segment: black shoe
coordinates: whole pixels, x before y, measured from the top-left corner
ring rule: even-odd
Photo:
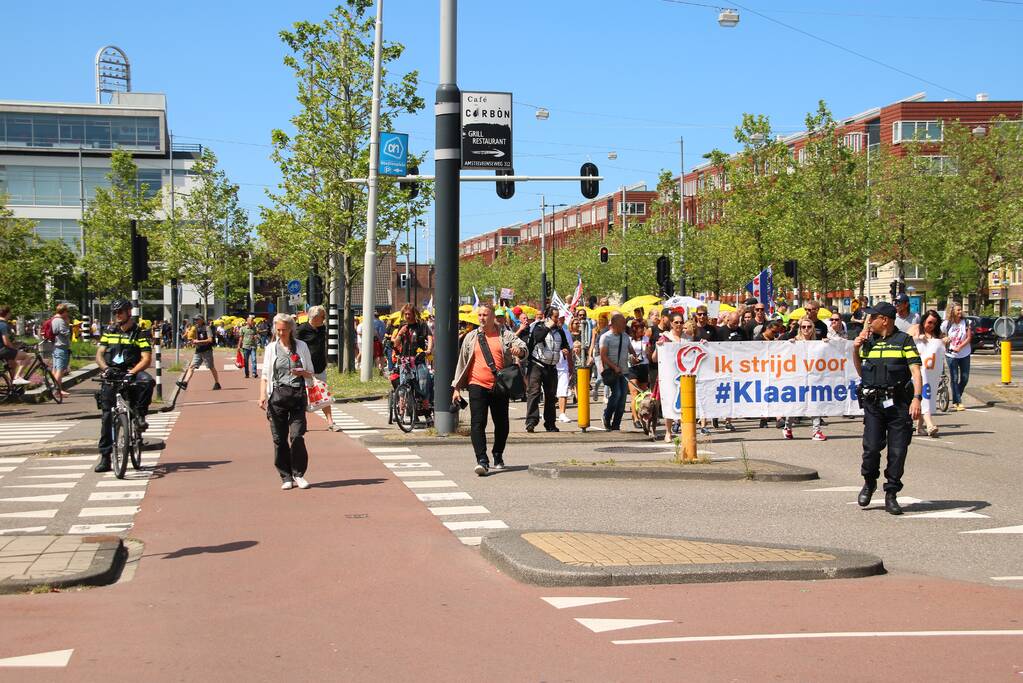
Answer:
[[[503,461],[503,456],[499,456],[495,454],[494,457],[494,463],[492,469],[495,471],[502,471],[506,469],[505,463]]]
[[[860,507],[866,507],[870,504],[872,496],[876,489],[876,482],[866,481],[858,496],[857,502]]]
[[[778,429],[783,429],[785,426],[785,420],[781,418],[777,418],[779,419],[776,419],[775,427]]]
[[[245,378],[249,378],[250,376],[249,374],[245,374]]]
[[[474,469],[474,471],[478,476],[482,477],[487,475],[489,470],[487,463],[482,462],[478,462]]]
[[[737,430],[732,422],[725,421],[724,428],[727,431],[731,432],[735,432]]]
[[[533,433],[536,425],[527,425],[526,427],[526,431],[530,433]]]
[[[718,428],[719,426],[719,422],[718,418],[713,418],[712,420],[712,424],[713,428]]]
[[[188,386],[188,382],[178,380],[176,384],[179,388],[183,390],[187,390]]]
[[[611,429],[609,420],[605,417],[606,418],[602,418],[603,426],[606,431],[610,431]]]
[[[560,432],[560,429],[556,426],[552,426],[554,427],[545,428],[547,432]]]
[[[761,418],[759,424],[759,428],[766,428],[768,424],[768,420],[765,418]]]
[[[887,491],[885,494],[885,508],[888,513],[892,515],[902,515],[903,511],[897,500],[897,493],[893,491]]]
[[[212,390],[219,390],[221,389],[221,385],[218,383],[214,383]]]
[[[100,461],[94,466],[93,471],[99,473],[108,472],[112,470],[110,459],[110,455],[104,456],[101,455]]]
[[[139,418],[136,423],[139,432],[143,432],[147,430],[150,426],[148,422],[143,418]]]

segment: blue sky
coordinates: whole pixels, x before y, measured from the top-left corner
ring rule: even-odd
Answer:
[[[739,27],[720,29],[714,8],[656,0],[518,0],[462,0],[459,9],[459,84],[463,89],[513,91],[515,167],[518,173],[536,175],[575,174],[583,161],[593,160],[606,178],[602,191],[637,182],[655,183],[659,169],[679,170],[679,136],[685,137],[686,168],[692,168],[710,148],[734,149],[732,130],[744,112],[767,114],[779,133],[800,131],[805,114],[824,98],[840,118],[926,90],[929,99],[964,99],[986,91],[993,100],[1023,99],[1023,0],[970,0],[922,2],[863,0],[855,5],[817,0],[761,0],[741,6]],[[241,184],[243,202],[255,220],[267,186],[278,182],[277,168],[268,160],[270,129],[285,126],[295,110],[293,78],[282,64],[284,49],[276,34],[296,20],[322,20],[336,3],[305,0],[284,3],[180,0],[170,5],[110,1],[97,5],[55,0],[45,4],[3,2],[5,68],[0,79],[0,99],[89,102],[94,98],[92,60],[97,48],[110,42],[123,48],[132,60],[135,90],[167,93],[171,126],[178,140],[211,145],[233,181]],[[426,111],[401,120],[395,129],[410,133],[413,150],[433,149],[432,103],[438,68],[438,2],[434,0],[386,0],[384,22],[385,37],[408,47],[396,70],[419,69]],[[471,183],[462,188],[462,238],[538,216],[541,192],[550,203],[581,200],[576,183],[518,184],[513,200],[500,200],[491,184]],[[899,69],[900,73],[786,27],[782,23]],[[551,110],[548,121],[535,120],[535,105]]]

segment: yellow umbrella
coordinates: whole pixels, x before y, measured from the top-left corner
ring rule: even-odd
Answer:
[[[790,319],[795,319],[797,320],[802,318],[807,314],[803,307],[796,309],[790,313]],[[818,319],[824,321],[829,321],[832,314],[832,312],[826,309],[822,308],[818,312]]]
[[[631,315],[636,308],[642,308],[646,314],[648,308],[653,308],[660,305],[661,301],[659,297],[651,295],[641,295],[630,299],[621,304],[618,308],[622,311]]]
[[[468,304],[464,304],[466,305],[461,305],[459,308],[459,312],[462,313],[470,313],[474,310],[473,309],[472,305]]]
[[[479,320],[477,316],[471,313],[466,313],[464,312],[459,314],[459,321],[476,326],[480,325],[479,324]]]
[[[608,316],[618,310],[616,306],[600,306],[588,311],[587,314],[591,319],[596,320],[603,314],[607,314]]]
[[[388,321],[392,323],[395,323],[399,321],[401,317],[401,311],[397,311],[380,317],[383,320]]]
[[[733,312],[737,311],[737,308],[731,305],[725,303],[721,303],[719,307],[719,312]]]
[[[518,307],[521,309],[522,313],[530,317],[534,317],[539,310],[535,308],[527,305],[522,305]]]

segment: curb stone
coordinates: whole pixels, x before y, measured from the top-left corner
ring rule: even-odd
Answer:
[[[63,378],[62,383],[63,389],[68,389],[93,377],[101,372],[99,367],[96,363],[92,363],[72,372]],[[47,390],[44,385],[25,392],[22,399],[22,403],[29,404],[38,404],[46,401]]]
[[[548,587],[583,586],[609,586],[778,580],[811,580],[866,577],[886,573],[881,558],[864,553],[837,549],[741,541],[656,535],[658,539],[691,541],[759,546],[765,548],[810,551],[832,555],[836,559],[792,562],[763,562],[626,566],[580,566],[564,564],[522,538],[522,534],[545,530],[509,529],[484,537],[480,548],[481,554],[498,568],[524,583]],[[614,533],[618,536],[651,537],[643,534]]]
[[[606,466],[552,462],[534,463],[528,466],[529,472],[536,476],[554,479],[561,478],[636,479],[664,479],[718,481],[741,481],[749,479],[761,482],[792,482],[816,480],[820,477],[816,470],[774,461],[758,459],[747,459],[754,476],[748,478],[740,460],[734,460],[709,464],[671,465],[658,466],[650,464],[658,461],[625,461]],[[722,466],[712,469],[716,464]]]
[[[94,454],[98,456],[97,443],[96,439],[77,439],[79,440],[56,441],[0,447],[0,462],[4,457],[27,456],[57,456],[81,454],[81,455]],[[162,450],[167,446],[164,440],[155,439],[144,441],[143,452]]]
[[[82,542],[97,542],[100,547],[96,550],[89,568],[79,572],[72,572],[56,578],[0,579],[0,594],[24,593],[41,586],[48,586],[54,588],[67,588],[77,586],[99,586],[111,584],[117,579],[127,557],[127,551],[121,539],[115,536],[105,536],[93,537],[87,536],[82,538]]]
[[[507,442],[519,444],[542,443],[546,446],[553,444],[605,444],[609,442],[618,443],[652,443],[652,439],[641,432],[623,432],[612,434],[596,431],[584,432],[561,432],[557,433],[537,432],[531,434],[526,432],[514,432],[509,434]],[[471,443],[470,437],[456,434],[430,436],[420,435],[412,436],[401,433],[397,431],[386,435],[367,436],[360,441],[366,445],[385,446],[398,443],[416,446],[440,446]]]
[[[348,397],[335,397],[332,403],[339,404],[363,402],[386,399],[388,394],[377,394],[364,396]]]
[[[1015,404],[1007,401],[979,387],[967,387],[965,393],[978,400],[989,407],[993,407],[1020,412],[1023,412],[1023,405]]]

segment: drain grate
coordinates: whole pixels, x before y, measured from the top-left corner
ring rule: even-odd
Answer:
[[[593,449],[596,452],[614,454],[643,454],[674,453],[674,447],[669,445],[659,446],[643,445],[642,447],[618,446],[601,447]]]

